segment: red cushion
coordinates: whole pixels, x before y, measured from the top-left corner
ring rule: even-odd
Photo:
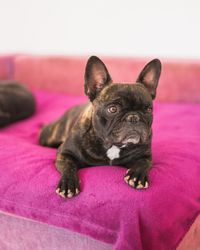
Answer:
[[[14,77],[18,80],[32,87],[71,94],[83,94],[84,75],[84,71],[87,58],[85,57],[68,57],[32,56],[26,55],[28,56],[17,56],[15,59]],[[191,101],[200,102],[200,61],[177,61],[163,60],[161,59],[163,66],[161,77],[159,84],[158,91],[157,100],[164,101]],[[115,82],[134,82],[144,66],[150,59],[117,58],[109,58],[104,57],[101,59],[105,62],[112,77]]]
[[[14,75],[14,61],[15,55],[4,55],[0,56],[0,80],[11,79],[13,79]]]

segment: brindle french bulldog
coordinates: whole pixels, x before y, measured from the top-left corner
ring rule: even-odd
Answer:
[[[139,189],[148,187],[148,172],[152,165],[151,143],[152,133],[152,101],[156,95],[156,90],[161,71],[161,64],[158,59],[154,59],[145,66],[134,84],[127,84],[113,83],[108,71],[103,62],[97,56],[91,56],[87,63],[85,73],[85,93],[90,99],[89,103],[71,108],[57,121],[43,128],[40,135],[40,144],[45,146],[54,147],[59,147],[56,160],[56,166],[61,175],[56,191],[61,196],[71,198],[80,192],[78,170],[86,166],[103,165],[118,165],[123,166],[128,169],[124,178],[125,182],[132,187]]]
[[[0,81],[0,127],[3,127],[12,123],[19,120],[26,118],[30,116],[34,113],[35,109],[35,99],[29,90],[18,82],[9,80],[4,80],[6,81]]]

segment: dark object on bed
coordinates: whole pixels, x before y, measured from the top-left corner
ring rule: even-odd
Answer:
[[[26,118],[30,116],[34,113],[35,109],[35,101],[34,97],[30,91],[19,83],[15,81],[11,81],[7,80],[9,81],[0,81],[0,127],[3,127],[9,124],[22,119]]]

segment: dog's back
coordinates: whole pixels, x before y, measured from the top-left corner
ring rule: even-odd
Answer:
[[[82,104],[74,107],[73,107],[64,113],[64,114],[61,118],[54,122],[43,127],[40,134],[39,139],[39,143],[44,146],[53,147],[57,148],[58,147],[63,143],[70,132],[72,127],[75,125],[81,116],[87,109],[88,104]]]

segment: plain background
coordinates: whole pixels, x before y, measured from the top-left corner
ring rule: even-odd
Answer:
[[[129,56],[146,56],[182,58],[200,58],[200,0],[167,0],[169,1],[155,0],[148,1],[140,0],[125,0],[121,1],[113,0],[101,0],[97,1],[93,0],[33,0],[0,0],[0,53],[22,53],[68,55],[89,55],[93,54],[100,55]]]

